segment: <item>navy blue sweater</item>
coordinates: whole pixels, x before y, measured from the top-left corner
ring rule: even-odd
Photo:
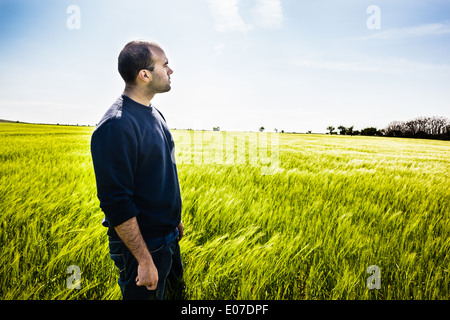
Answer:
[[[97,186],[97,194],[100,201],[100,206],[105,215],[103,225],[109,227],[108,235],[117,237],[114,227],[119,225],[136,216],[143,238],[153,238],[162,236],[174,231],[181,220],[181,197],[176,165],[172,160],[174,145],[173,138],[161,113],[153,105],[149,107],[138,103],[123,94],[110,108],[105,114],[93,133],[91,140],[91,150]]]

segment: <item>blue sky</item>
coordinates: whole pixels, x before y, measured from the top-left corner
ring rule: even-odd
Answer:
[[[134,0],[122,1],[0,0],[0,118],[30,122],[85,124],[95,125],[106,110],[123,91],[123,82],[117,71],[117,55],[127,42],[134,39],[146,39],[159,42],[165,50],[173,70],[172,91],[155,97],[153,102],[163,113],[171,128],[211,129],[218,125],[224,130],[256,130],[263,125],[269,132],[274,129],[299,132],[325,132],[327,126],[353,126],[357,129],[373,126],[380,128],[395,120],[408,120],[420,116],[450,116],[450,1],[436,0],[398,1],[358,0],[335,1],[263,0]],[[69,29],[66,24],[71,15],[66,8],[75,4],[80,10],[80,29]],[[366,25],[375,12],[366,10],[373,4],[379,8],[380,29],[371,29]]]

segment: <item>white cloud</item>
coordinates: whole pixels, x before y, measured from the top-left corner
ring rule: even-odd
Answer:
[[[326,60],[318,58],[298,58],[292,61],[295,66],[310,68],[331,70],[338,71],[352,71],[371,72],[375,72],[380,70],[380,66],[376,66],[372,65],[359,61],[340,61]]]
[[[241,0],[208,0],[209,8],[215,23],[215,29],[220,32],[236,31],[241,32],[246,32],[255,29],[255,27],[266,28],[278,28],[282,26],[283,16],[281,0],[255,0],[255,5],[250,11],[254,24],[245,22],[241,16],[239,10],[239,4]]]
[[[213,48],[216,54],[217,55],[221,55],[223,51],[224,47],[225,49],[225,44],[221,43],[219,44],[218,44]]]
[[[425,24],[417,26],[412,27],[400,28],[396,28],[375,32],[369,36],[353,38],[355,40],[383,39],[395,39],[411,37],[415,37],[437,35],[441,35],[450,34],[450,22],[440,23]]]
[[[357,57],[350,59],[341,60],[329,59],[322,57],[309,57],[300,57],[291,61],[292,64],[299,67],[321,69],[335,71],[366,72],[380,72],[390,74],[397,74],[411,72],[431,72],[436,75],[440,74],[445,76],[450,74],[450,66],[445,64],[441,65],[431,64],[425,64],[420,62],[392,57],[387,59],[379,60],[367,57]]]
[[[235,31],[245,32],[250,30],[254,27],[252,25],[245,23],[239,13],[239,8],[238,6],[239,0],[208,0],[210,10],[212,14],[215,21],[215,29],[220,32]]]
[[[258,26],[266,28],[279,28],[283,20],[283,14],[282,9],[281,0],[258,0],[255,6],[252,10],[252,14],[256,24]]]

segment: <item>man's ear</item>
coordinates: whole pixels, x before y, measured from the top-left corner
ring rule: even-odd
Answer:
[[[148,83],[152,81],[152,75],[150,71],[148,70],[143,69],[141,70],[140,70],[138,75],[137,78],[141,81]]]

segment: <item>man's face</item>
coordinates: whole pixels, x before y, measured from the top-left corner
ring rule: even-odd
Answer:
[[[173,71],[168,65],[168,60],[164,52],[161,48],[155,47],[151,47],[151,51],[153,56],[154,65],[154,69],[155,70],[151,71],[152,77],[152,81],[148,84],[154,92],[159,93],[168,92],[171,88],[170,84],[171,82],[170,77]]]

